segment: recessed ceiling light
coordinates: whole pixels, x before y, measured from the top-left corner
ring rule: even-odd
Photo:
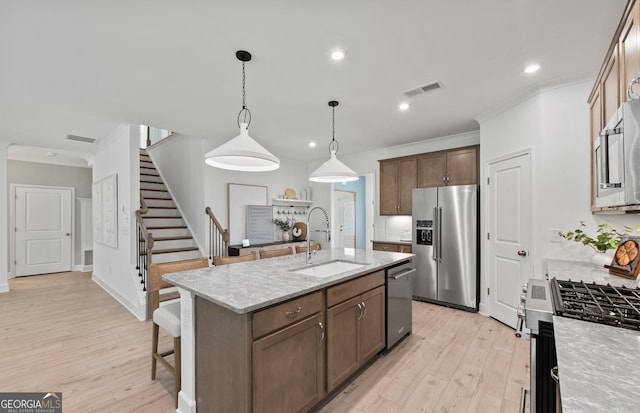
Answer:
[[[529,74],[532,73],[537,72],[540,68],[540,66],[536,64],[531,64],[525,68],[524,72]]]
[[[315,148],[316,147],[316,143],[312,141],[312,142],[309,143],[309,147],[311,148]]]
[[[403,102],[399,104],[398,108],[403,111],[404,111],[408,110],[410,106],[409,103],[405,102]]]
[[[342,60],[345,56],[345,52],[343,50],[337,49],[331,52],[331,58],[334,60],[338,61]]]

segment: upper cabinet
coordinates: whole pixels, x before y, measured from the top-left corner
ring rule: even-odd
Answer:
[[[416,187],[417,167],[417,160],[415,156],[405,157],[379,161],[380,163],[380,215],[412,215],[412,190]]]
[[[412,189],[419,188],[454,185],[477,184],[479,175],[479,145],[472,146],[384,160],[380,160],[380,215],[412,215]]]
[[[444,151],[440,151],[418,155],[418,187],[422,188],[429,187],[457,185],[478,184],[479,169],[478,168],[479,146],[471,146],[469,147],[460,148]]]
[[[628,4],[615,32],[599,73],[588,99],[590,110],[590,135],[588,141],[591,157],[591,210],[595,213],[624,213],[611,208],[601,208],[595,207],[595,174],[593,151],[594,140],[616,112],[620,105],[628,100],[627,88],[632,79],[640,72],[640,6],[636,0],[632,0]],[[640,95],[640,87],[636,85],[634,92]]]
[[[627,87],[635,75],[640,73],[640,49],[639,40],[640,32],[638,28],[639,14],[639,5],[635,3],[632,7],[619,36],[618,45],[620,84],[620,91],[621,103],[629,100],[627,93]],[[640,94],[640,90],[635,90],[635,92]]]

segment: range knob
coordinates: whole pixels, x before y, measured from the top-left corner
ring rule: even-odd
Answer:
[[[519,319],[524,319],[525,317],[525,311],[523,306],[521,305],[519,305],[517,309],[517,315]]]
[[[525,303],[526,301],[526,293],[522,293],[520,296],[520,301],[521,303]]]
[[[522,286],[522,292],[526,294],[528,290],[528,283],[524,283]]]

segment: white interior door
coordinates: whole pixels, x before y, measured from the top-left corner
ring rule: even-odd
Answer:
[[[355,198],[356,194],[354,192],[337,190],[336,189],[335,194],[337,217],[337,225],[338,235],[336,238],[336,244],[337,248],[355,248],[356,244],[356,223]]]
[[[16,276],[20,276],[67,271],[71,271],[71,255],[72,189],[18,186],[15,190],[15,270]]]
[[[531,227],[531,187],[530,154],[526,153],[490,164],[489,168],[488,209],[489,220],[488,224],[489,240],[488,258],[490,279],[490,310],[491,316],[510,326],[515,327],[517,319],[516,313],[522,284],[530,278],[531,269],[529,254]]]

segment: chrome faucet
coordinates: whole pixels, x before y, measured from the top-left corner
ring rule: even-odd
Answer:
[[[306,262],[307,264],[311,263],[311,255],[310,234],[311,230],[310,225],[310,218],[314,210],[318,209],[323,213],[326,221],[326,230],[314,230],[314,232],[325,232],[327,236],[327,242],[330,242],[330,227],[328,215],[325,209],[319,206],[315,206],[308,212],[306,221],[307,231],[307,236],[306,243],[307,241]]]

